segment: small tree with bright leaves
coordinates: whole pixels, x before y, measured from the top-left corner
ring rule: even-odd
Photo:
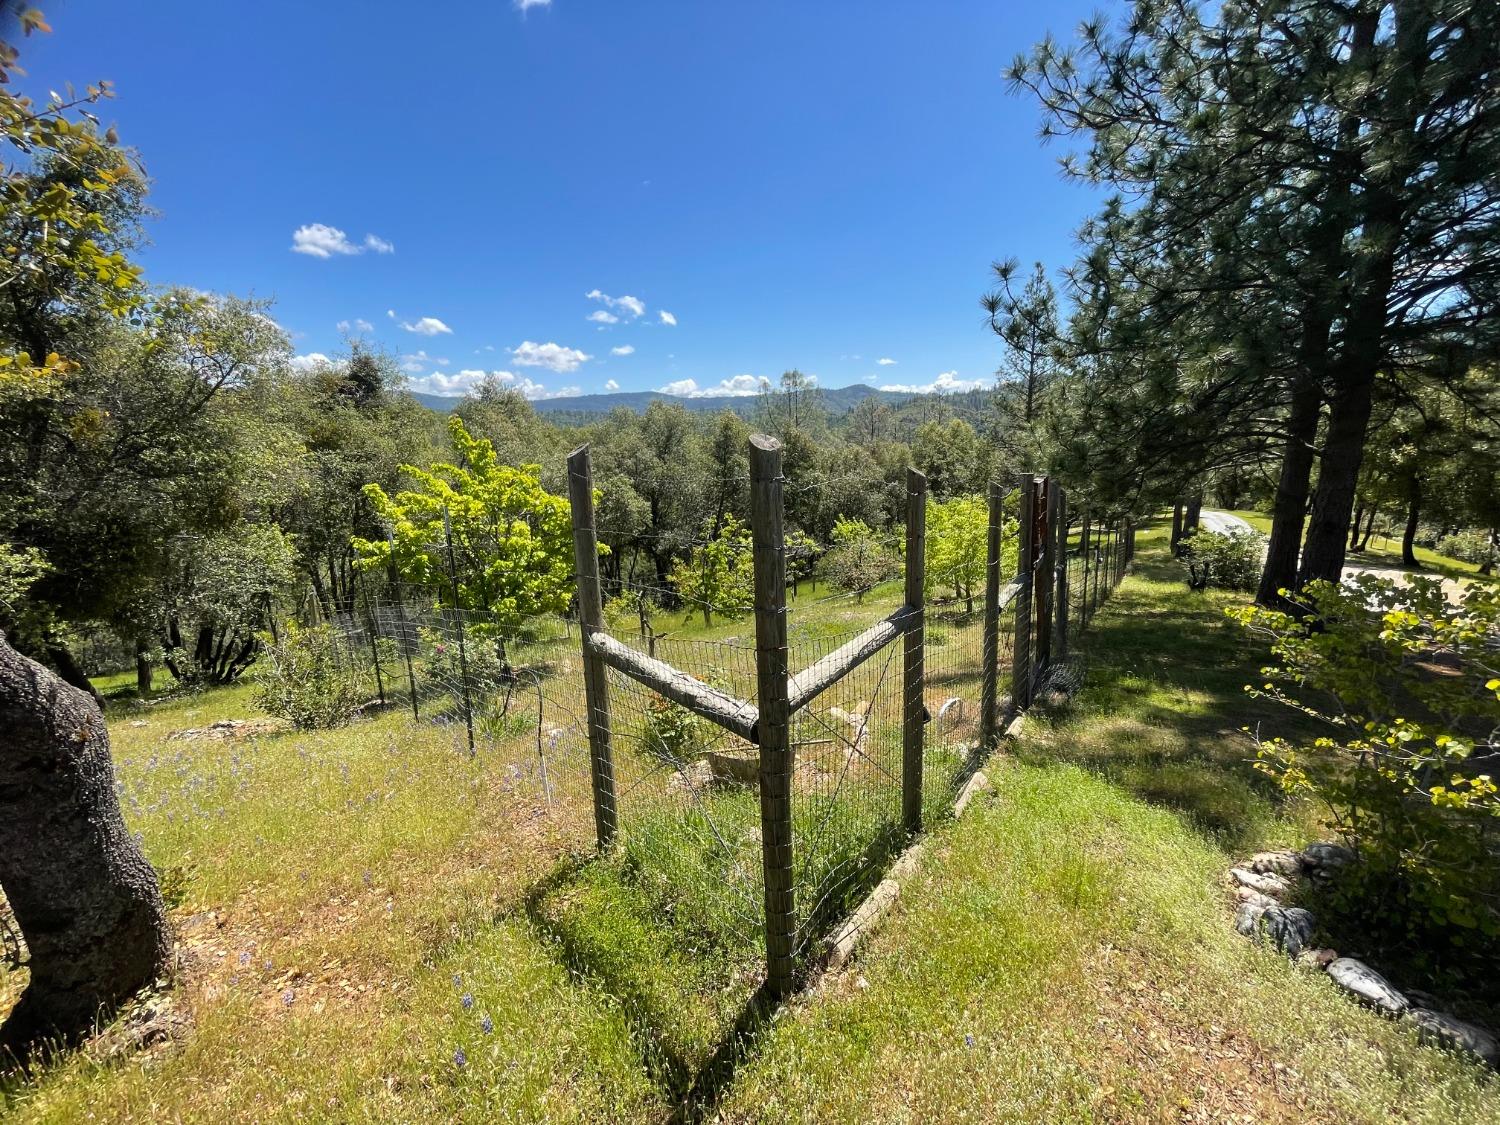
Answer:
[[[692,549],[688,557],[674,565],[670,579],[682,598],[697,604],[703,615],[705,625],[711,625],[714,611],[733,618],[745,614],[753,605],[754,570],[751,536],[745,525],[733,516],[725,516],[718,533]],[[711,531],[711,526],[706,524],[705,533]]]
[[[832,545],[822,561],[829,581],[837,588],[855,593],[857,602],[861,602],[866,592],[899,572],[899,561],[863,520],[838,518],[834,525],[831,536]]]

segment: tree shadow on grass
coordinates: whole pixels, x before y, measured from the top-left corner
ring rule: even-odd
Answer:
[[[1244,687],[1259,681],[1259,669],[1270,657],[1254,637],[1224,616],[1224,609],[1249,597],[1188,591],[1181,567],[1158,547],[1138,556],[1135,579],[1120,588],[1073,646],[1083,672],[1084,687],[1067,707],[1052,715],[1038,715],[1016,749],[1019,758],[1032,762],[1066,760],[1091,768],[1145,800],[1172,809],[1221,846],[1233,850],[1256,847],[1272,832],[1286,801],[1272,780],[1254,769],[1255,745],[1249,731],[1293,737],[1310,733],[1309,724],[1288,710],[1249,696]]]

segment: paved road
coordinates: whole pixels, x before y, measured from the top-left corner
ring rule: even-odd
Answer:
[[[1250,524],[1242,518],[1226,512],[1203,510],[1200,514],[1200,524],[1207,530],[1222,534],[1240,534],[1247,533],[1253,530]]]

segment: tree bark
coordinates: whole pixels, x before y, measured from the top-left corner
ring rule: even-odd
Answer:
[[[1349,546],[1349,551],[1357,551],[1359,547],[1359,534],[1365,511],[1364,505],[1358,505],[1355,510],[1351,526]]]
[[[30,982],[0,1030],[0,1049],[22,1059],[46,1037],[72,1041],[84,1035],[128,997],[164,976],[170,963],[171,939],[157,877],[121,818],[103,715],[87,695],[66,685],[57,675],[14,651],[0,635],[0,881],[29,949]]]
[[[1199,530],[1203,500],[1203,495],[1200,491],[1195,493],[1190,497],[1184,514],[1182,532],[1184,536],[1194,534]]]
[[[1179,501],[1174,504],[1170,544],[1171,553],[1175,556],[1179,554],[1180,541],[1183,534],[1183,503]]]
[[[1307,506],[1322,397],[1317,380],[1305,377],[1294,389],[1287,424],[1287,434],[1274,504],[1269,542],[1256,600],[1266,607],[1281,607],[1285,603],[1278,591],[1295,586],[1300,546]]]
[[[1407,520],[1402,543],[1402,563],[1406,566],[1419,569],[1420,565],[1414,553],[1415,539],[1419,526],[1422,497],[1420,478],[1413,472],[1410,483]]]
[[[102,710],[104,702],[102,697],[65,644],[60,641],[48,641],[46,649],[46,654],[56,670],[57,675],[67,684],[87,694],[96,706]]]
[[[1298,586],[1320,579],[1337,584],[1341,580],[1357,479],[1362,461],[1372,404],[1374,363],[1363,369],[1347,372],[1345,384],[1332,403],[1328,431],[1298,576]]]
[[[143,636],[136,639],[135,652],[138,696],[142,699],[147,699],[151,696],[154,676],[152,664],[150,658],[150,647],[149,640]]]
[[[1368,549],[1370,539],[1372,535],[1374,524],[1378,510],[1375,505],[1371,505],[1367,514],[1363,533],[1359,545],[1358,549],[1362,552]]]

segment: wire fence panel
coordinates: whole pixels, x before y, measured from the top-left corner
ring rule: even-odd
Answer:
[[[507,791],[547,819],[563,846],[583,853],[603,839],[651,906],[669,912],[678,926],[752,964],[767,940],[761,752],[755,726],[758,689],[756,624],[744,607],[685,602],[672,590],[599,575],[603,625],[584,629],[568,616],[507,617],[444,605],[446,591],[365,577],[352,612],[331,619],[345,660],[368,676],[376,702],[449,730],[456,751],[483,756]],[[906,844],[912,827],[909,724],[921,713],[920,822],[937,823],[989,751],[985,733],[1003,729],[1049,672],[1039,634],[1046,629],[1055,664],[1084,655],[1099,612],[1126,571],[1135,538],[1130,524],[1048,494],[1053,482],[1027,477],[1019,488],[990,499],[991,539],[979,581],[932,583],[915,607],[884,587],[874,596],[822,592],[795,571],[786,593],[794,954],[803,964]],[[600,833],[598,730],[591,739],[586,663],[599,658],[607,724],[609,803],[620,833]],[[681,606],[685,624],[701,613],[713,639],[659,631],[663,603]],[[903,643],[915,625],[921,625],[920,677],[913,681]],[[1047,573],[1040,537],[1049,533],[1056,553]],[[744,707],[740,719],[726,720],[725,708]],[[1059,512],[1052,528],[1036,513]]]

